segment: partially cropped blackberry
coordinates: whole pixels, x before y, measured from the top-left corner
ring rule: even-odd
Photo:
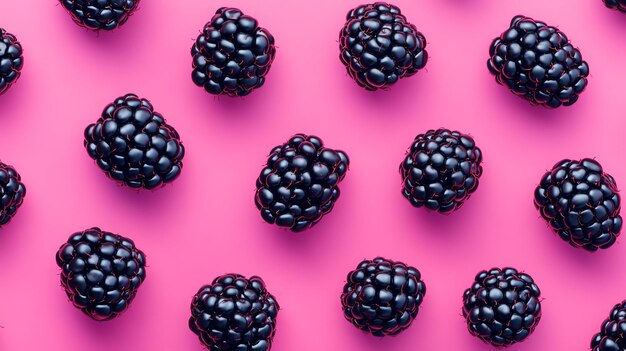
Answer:
[[[613,307],[608,318],[602,324],[600,332],[594,336],[591,342],[591,347],[592,351],[621,351],[626,350],[626,299]]]
[[[313,226],[326,214],[330,212],[340,195],[338,184],[345,176],[349,166],[348,156],[342,151],[325,148],[320,138],[303,134],[296,134],[288,142],[273,149],[256,183],[255,203],[265,221],[271,224],[289,228],[295,232],[302,231]]]
[[[575,247],[579,247],[591,251],[599,249],[605,249],[613,245],[620,233],[622,225],[622,219],[620,215],[620,197],[615,181],[612,176],[604,172],[601,166],[597,161],[590,159],[580,160],[563,160],[559,162],[549,171],[545,173],[535,191],[534,204],[551,228],[563,239]]]
[[[360,263],[355,270],[348,274],[341,298],[345,318],[358,328],[375,336],[382,336],[395,335],[407,329],[416,317],[426,292],[426,286],[422,280],[419,270],[406,264],[379,257],[372,260],[365,260]]]
[[[426,65],[428,57],[425,38],[412,23],[409,23],[398,7],[382,2],[378,2],[371,4],[363,5],[353,9],[347,14],[347,20],[340,33],[340,59],[347,69],[348,74],[355,80],[358,85],[368,90],[376,90],[380,88],[388,88],[402,78],[412,76]]]
[[[402,193],[414,207],[423,207],[443,213],[449,213],[458,209],[470,196],[477,188],[482,171],[482,152],[475,144],[473,139],[468,135],[446,129],[429,130],[429,131],[416,137],[400,167],[400,172],[403,183]]]
[[[489,51],[490,57],[487,62],[489,70],[495,77],[498,83],[507,87],[515,94],[524,98],[533,104],[537,104],[552,108],[571,105],[576,102],[587,85],[587,77],[589,73],[589,66],[582,58],[580,51],[572,45],[564,33],[555,27],[549,26],[544,23],[525,16],[517,16],[512,19],[510,28],[493,40]]]
[[[607,8],[619,10],[621,12],[626,13],[626,0],[603,0],[604,3]]]
[[[191,316],[189,320],[189,327],[199,338],[202,343],[211,351],[269,351],[275,334],[277,315],[280,307],[275,298],[267,290],[263,281],[260,277],[254,276],[248,279],[238,274],[228,274],[217,277],[210,285],[203,286],[193,298],[191,305]]]
[[[0,27],[0,95],[7,91],[18,79],[24,62],[23,51],[21,44],[19,43],[14,35],[9,33],[4,29]]]
[[[470,333],[484,341],[497,347],[505,347],[524,340],[534,331],[541,318],[541,312],[540,291],[530,275],[519,272],[514,268],[494,269],[478,273],[472,286],[464,292],[464,302],[462,311]]]
[[[59,0],[60,2],[70,14],[74,21],[81,26],[93,30],[112,30],[124,24],[133,13],[137,10],[140,0]]]
[[[250,16],[246,15],[239,9],[222,7],[218,10],[211,20],[207,23],[191,49],[193,60],[192,80],[197,86],[202,87],[209,93],[217,95],[223,94],[231,96],[245,96],[263,85],[275,56],[276,50],[273,37],[267,29],[258,26],[257,20]]]
[[[26,189],[24,185],[21,181],[21,177],[13,167],[0,162],[0,226],[9,223],[23,202],[26,193]]]
[[[171,125],[167,124],[162,115],[154,111],[153,107],[148,100],[140,98],[133,94],[128,94],[118,98],[104,109],[102,115],[95,124],[91,124],[86,128],[84,144],[89,155],[109,177],[133,188],[153,189],[173,181],[179,176],[183,166],[182,162],[185,151],[177,131]]]
[[[110,233],[95,227],[84,231],[75,233],[61,246],[56,255],[56,261],[61,270],[61,283],[67,295],[74,305],[94,320],[102,321],[112,319],[126,310],[134,298],[139,287],[146,278],[145,263],[145,256],[135,245],[133,241],[120,235]]]

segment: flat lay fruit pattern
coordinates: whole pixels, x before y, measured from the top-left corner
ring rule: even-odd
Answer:
[[[510,350],[587,349],[614,305],[623,300],[626,284],[618,278],[625,263],[620,236],[610,248],[591,254],[567,245],[554,235],[532,203],[533,193],[544,173],[560,159],[595,159],[620,187],[626,175],[622,160],[624,121],[620,83],[626,80],[621,61],[626,52],[619,39],[623,33],[623,13],[606,8],[600,0],[576,3],[561,1],[395,2],[405,16],[427,39],[428,63],[418,74],[398,80],[392,87],[371,93],[356,85],[341,62],[338,37],[348,12],[363,3],[277,1],[214,4],[193,0],[184,2],[142,2],[127,22],[112,31],[93,32],[76,26],[57,0],[7,1],[0,19],[3,28],[16,35],[26,55],[19,80],[0,97],[0,160],[14,167],[28,191],[22,205],[0,234],[0,275],[5,283],[0,291],[0,348],[11,350],[54,350],[169,349],[205,350],[188,326],[190,301],[198,288],[227,272],[261,276],[281,307],[271,350],[404,350],[416,347],[466,351],[486,347],[468,332],[461,314],[462,294],[478,271],[494,266],[515,268],[531,275],[541,289],[542,317],[533,333]],[[148,99],[182,137],[185,147],[184,169],[175,181],[154,191],[136,191],[107,180],[83,148],[85,126],[96,121],[104,106],[128,91]],[[293,234],[264,222],[253,202],[255,183],[272,147],[297,133],[320,136],[328,147],[344,150],[350,157],[350,169],[341,184],[341,196],[332,212],[304,233]],[[562,30],[590,65],[587,86],[575,104],[551,110],[529,104],[495,82],[486,65],[490,43],[520,13]],[[60,270],[52,258],[69,234],[95,225],[134,240],[147,257],[147,276],[125,314],[104,323],[95,322],[73,307],[60,283]],[[264,85],[239,101],[209,94],[193,84],[191,46],[219,6],[239,7],[275,36],[276,56]],[[482,153],[480,185],[458,211],[446,216],[411,207],[403,196],[397,168],[415,135],[443,127],[472,136]],[[417,267],[428,290],[412,325],[394,338],[372,338],[345,321],[339,299],[347,274],[359,262],[379,255]],[[575,306],[577,319],[563,317]]]

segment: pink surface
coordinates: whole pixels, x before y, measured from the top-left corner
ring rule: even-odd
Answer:
[[[347,11],[362,1],[228,1],[221,3],[198,0],[172,1],[142,1],[140,10],[118,31],[97,35],[77,27],[55,0],[3,1],[0,25],[18,36],[25,49],[25,68],[18,84],[0,98],[0,158],[19,169],[29,192],[15,220],[0,231],[0,350],[203,350],[187,326],[190,299],[199,287],[225,272],[261,275],[282,306],[273,351],[351,350],[366,351],[444,350],[467,351],[491,349],[469,334],[460,315],[462,293],[479,270],[509,264],[532,274],[542,290],[544,315],[534,335],[509,350],[584,350],[614,304],[626,297],[624,237],[610,250],[593,254],[571,248],[550,232],[532,205],[532,192],[542,173],[561,158],[596,157],[621,186],[625,186],[623,95],[626,16],[604,9],[601,1],[537,0],[496,1],[488,0],[395,1],[427,37],[430,60],[425,70],[384,92],[367,93],[348,78],[338,58],[337,36]],[[182,174],[174,184],[155,192],[137,192],[117,186],[100,172],[82,148],[83,130],[113,98],[131,91],[149,99],[180,133],[188,152]],[[317,134],[329,145],[349,153],[352,163],[335,210],[311,231],[295,235],[263,223],[253,203],[254,183],[269,150],[296,132]],[[555,110],[533,107],[496,84],[485,68],[489,41],[507,27],[512,16],[522,13],[558,26],[579,46],[592,71],[588,89],[574,107]],[[128,312],[119,319],[104,323],[93,322],[69,304],[61,288],[53,254],[70,233],[96,225],[131,237],[148,256],[148,277]],[[245,99],[213,98],[191,83],[189,50],[200,29],[219,6],[237,6],[256,18],[277,37],[278,54],[265,86]],[[477,192],[458,213],[446,217],[412,208],[401,195],[397,167],[416,133],[443,126],[472,134],[484,153],[484,174]],[[346,275],[361,260],[380,255],[419,267],[428,286],[425,301],[414,326],[396,338],[377,339],[364,334],[343,320],[338,298]]]

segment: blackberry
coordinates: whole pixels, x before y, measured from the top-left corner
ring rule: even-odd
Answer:
[[[475,144],[473,139],[468,135],[446,129],[438,129],[417,135],[399,168],[403,183],[402,193],[414,207],[423,207],[443,213],[450,213],[460,208],[463,204],[477,188],[482,171],[482,152]]]
[[[489,50],[490,57],[487,63],[489,71],[494,75],[498,83],[507,87],[515,94],[524,98],[532,103],[552,108],[571,105],[575,103],[587,85],[587,77],[589,73],[589,68],[587,62],[583,61],[580,51],[572,45],[566,35],[558,29],[541,22],[525,16],[517,16],[512,19],[510,28],[503,32],[500,37],[494,39]]]
[[[626,0],[603,0],[604,3],[607,8],[619,10],[621,12],[626,13]]]
[[[266,164],[256,182],[255,203],[265,221],[283,227],[288,227],[294,232],[302,231],[311,227],[321,220],[324,215],[330,212],[340,195],[339,184],[345,176],[349,166],[348,156],[342,151],[326,148],[320,138],[303,134],[296,134],[289,141],[272,149]]]
[[[600,332],[594,336],[591,342],[591,347],[592,351],[621,351],[626,350],[626,299],[613,307],[608,318],[602,324]]]
[[[466,320],[470,334],[478,337],[485,342],[497,347],[505,347],[524,340],[534,331],[541,318],[541,312],[540,291],[530,275],[519,272],[515,268],[493,269],[478,273],[473,284],[464,294],[463,316]]]
[[[25,185],[21,181],[21,177],[13,167],[0,162],[0,226],[9,223],[16,213],[19,208],[22,204],[26,193]]]
[[[135,297],[137,290],[146,278],[144,253],[136,248],[132,240],[94,227],[81,232],[74,233],[65,244],[61,246],[56,255],[56,261],[61,270],[61,283],[67,295],[74,305],[94,320],[102,321],[112,319],[124,312]]]
[[[112,30],[124,24],[135,11],[137,10],[140,0],[59,0],[60,2],[70,14],[73,20],[80,26],[93,30]]]
[[[276,53],[274,38],[268,30],[258,26],[257,20],[250,16],[246,15],[239,9],[222,7],[204,27],[191,49],[192,60],[192,80],[197,86],[202,87],[209,93],[217,95],[223,94],[231,96],[244,96],[261,87],[265,82],[265,78],[270,69]]]
[[[573,246],[592,251],[599,249],[605,249],[613,245],[620,233],[622,225],[622,219],[620,215],[620,198],[615,181],[612,176],[604,172],[600,164],[593,159],[571,160],[566,159],[559,162],[549,171],[545,173],[535,191],[534,198],[535,206],[556,234]]]
[[[356,268],[348,274],[341,298],[345,318],[358,328],[375,336],[384,336],[395,335],[407,329],[416,317],[426,292],[426,286],[422,280],[419,270],[400,262],[396,262],[380,257],[370,260],[364,260]]]
[[[109,177],[133,188],[153,189],[173,181],[178,177],[182,169],[182,162],[185,151],[177,131],[171,125],[167,124],[162,115],[154,111],[153,107],[148,100],[140,98],[133,94],[128,94],[118,98],[104,109],[101,116],[95,124],[91,124],[86,128],[84,145],[89,155]]]
[[[239,350],[270,351],[274,334],[275,334],[277,315],[280,308],[275,298],[267,290],[263,281],[260,277],[254,276],[248,279],[238,274],[228,274],[217,277],[213,280],[212,284],[201,287],[192,300],[191,307],[191,316],[189,320],[189,327],[199,338],[202,343],[211,351]]]
[[[388,88],[402,78],[411,76],[415,74],[426,65],[428,58],[426,48],[426,40],[423,34],[419,32],[413,24],[409,23],[398,7],[382,2],[378,2],[371,4],[363,5],[349,11],[346,18],[346,22],[340,33],[339,41],[340,45],[340,59],[346,67],[348,73],[356,82],[360,86],[368,90],[376,90],[380,88]]]
[[[17,81],[21,74],[21,70],[23,66],[24,59],[22,46],[14,35],[9,33],[4,29],[0,27],[0,95],[4,93]]]

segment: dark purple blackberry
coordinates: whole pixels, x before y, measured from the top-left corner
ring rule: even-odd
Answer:
[[[477,188],[482,171],[482,152],[475,144],[473,139],[468,135],[446,129],[430,130],[416,137],[400,167],[400,172],[403,182],[403,194],[414,207],[423,207],[443,213],[449,213],[458,209],[470,196]]]
[[[254,276],[248,279],[238,274],[227,274],[215,278],[212,284],[203,286],[193,298],[191,305],[191,316],[189,320],[189,327],[199,338],[202,343],[211,351],[270,351],[274,334],[275,334],[277,315],[280,308],[275,298],[267,290],[263,281],[260,277]]]
[[[535,206],[556,234],[573,246],[583,248],[590,251],[607,248],[613,245],[620,233],[622,225],[622,219],[620,215],[620,198],[616,183],[612,176],[604,172],[600,164],[593,159],[571,160],[566,159],[559,162],[549,171],[545,173],[535,191],[534,200]]]
[[[26,189],[24,185],[21,181],[21,177],[13,167],[0,162],[0,226],[9,223],[23,202],[26,193]]]
[[[603,0],[604,3],[607,8],[619,10],[621,12],[626,13],[626,0]]]
[[[59,0],[60,2],[70,14],[74,21],[80,26],[93,30],[112,30],[124,24],[133,13],[137,10],[140,0]]]
[[[512,19],[510,28],[493,40],[489,50],[490,58],[487,62],[489,70],[495,77],[498,83],[507,87],[515,94],[524,98],[532,103],[552,108],[571,105],[576,102],[587,85],[587,77],[589,73],[589,68],[587,64],[582,58],[580,51],[572,45],[566,35],[557,28],[524,16],[517,16]]]
[[[86,128],[84,144],[89,155],[109,177],[133,188],[153,189],[173,181],[179,176],[183,166],[182,162],[185,151],[177,131],[171,125],[167,124],[162,115],[154,111],[153,107],[148,100],[140,98],[133,94],[128,94],[118,98],[104,109],[102,115],[95,124],[91,124]]]
[[[592,351],[622,351],[626,350],[626,299],[620,303],[616,304],[611,311],[609,316],[602,324],[600,332],[594,336],[591,342],[591,347]]]
[[[348,274],[341,298],[345,318],[358,328],[375,336],[384,336],[395,335],[407,329],[416,317],[426,292],[426,286],[422,280],[419,270],[400,262],[395,262],[378,256],[373,260],[364,260],[356,268]]]
[[[358,85],[368,90],[376,90],[380,88],[388,88],[402,78],[412,76],[426,65],[428,58],[426,48],[426,39],[416,28],[413,24],[409,23],[398,7],[382,2],[378,2],[371,4],[363,5],[353,9],[347,14],[347,20],[340,33],[340,59],[347,69],[348,74],[355,80]]]
[[[126,310],[134,298],[139,287],[145,279],[145,256],[135,245],[133,241],[120,235],[110,233],[95,227],[84,231],[75,233],[61,246],[56,255],[56,261],[61,270],[61,283],[67,295],[74,305],[94,320],[102,321],[112,319],[116,317]]]
[[[256,183],[255,203],[265,221],[271,224],[289,228],[294,232],[302,231],[315,225],[323,216],[331,211],[340,194],[338,184],[345,176],[349,166],[348,156],[342,151],[325,148],[320,138],[303,134],[296,134],[288,142],[273,149]]]
[[[530,275],[519,272],[515,268],[493,269],[478,273],[472,286],[464,292],[463,316],[466,320],[470,333],[487,343],[497,347],[505,347],[523,341],[533,332],[540,320],[541,313],[540,291]]]
[[[244,96],[261,87],[265,82],[265,77],[268,73],[275,56],[276,50],[274,43],[274,38],[267,29],[258,26],[257,20],[250,16],[246,15],[239,9],[222,7],[204,27],[203,31],[198,37],[191,50],[193,58],[193,65],[192,80],[197,86],[202,87],[209,93],[217,95]]]
[[[4,29],[0,27],[0,95],[7,91],[18,79],[20,76],[24,60],[22,47],[14,35],[9,33]]]

